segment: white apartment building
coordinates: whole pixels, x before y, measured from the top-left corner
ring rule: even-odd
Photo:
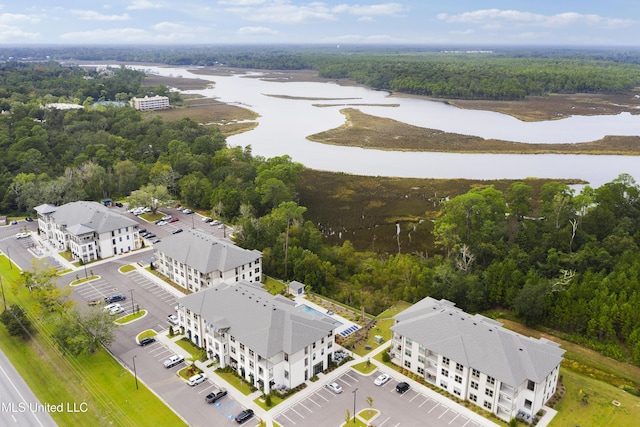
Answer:
[[[182,297],[177,302],[183,307],[179,311],[179,322],[192,342],[206,349],[210,359],[216,360],[221,368],[229,366],[267,395],[273,388],[294,388],[329,367],[335,346],[335,322],[321,313],[317,316],[310,314],[301,307],[295,307],[295,303],[280,295],[274,296],[263,290],[259,284],[243,281],[238,283],[224,284]]]
[[[155,265],[156,269],[175,283],[190,291],[196,292],[201,289],[217,285],[224,282],[232,283],[244,280],[250,282],[260,282],[262,278],[262,252],[255,250],[248,250],[238,247],[228,240],[220,239],[205,231],[194,229],[188,229],[183,232],[165,238],[154,246],[156,260]]]
[[[136,221],[114,211],[100,203],[88,201],[78,201],[59,206],[47,204],[41,205],[35,208],[38,218],[38,226],[44,237],[60,251],[69,250],[75,259],[87,262],[110,257],[140,248],[140,240],[138,234]]]
[[[168,109],[170,105],[168,97],[156,95],[152,97],[146,96],[143,98],[139,98],[135,97],[131,99],[130,103],[132,107],[138,110],[143,111],[157,110]]]
[[[453,303],[444,299],[440,301],[427,297],[394,317],[395,323],[391,328],[394,334],[390,351],[392,361],[461,399],[470,401],[495,415],[506,422],[519,415],[534,416],[555,393],[564,352],[558,344],[543,338],[534,339],[506,329],[498,322],[480,315],[470,315],[455,307]]]

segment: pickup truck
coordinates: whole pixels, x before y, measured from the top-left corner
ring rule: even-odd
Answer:
[[[222,388],[215,388],[214,390],[207,395],[206,395],[205,399],[206,403],[210,404],[214,403],[221,398],[227,395],[227,393],[226,389]]]
[[[166,368],[170,368],[184,361],[184,357],[180,355],[173,355],[163,362],[165,367]]]

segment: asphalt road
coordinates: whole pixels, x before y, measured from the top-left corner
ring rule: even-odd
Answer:
[[[0,351],[0,425],[7,427],[11,426],[22,427],[53,427],[57,425],[45,408],[43,404],[39,401],[2,351]],[[63,410],[70,409],[78,410],[82,407],[80,402],[74,407],[73,403],[68,409],[65,401],[63,404]],[[58,405],[62,402],[47,402],[52,405]]]

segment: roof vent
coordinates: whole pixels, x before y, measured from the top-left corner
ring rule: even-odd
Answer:
[[[454,315],[452,314],[454,313],[449,313],[450,316]]]
[[[519,351],[523,351],[523,349],[521,348],[519,348]]]
[[[489,328],[489,332],[492,332],[494,330],[490,329]]]
[[[460,319],[464,321],[466,319],[464,317],[460,317],[462,318]]]
[[[477,323],[475,322],[473,322],[473,325],[477,325]]]

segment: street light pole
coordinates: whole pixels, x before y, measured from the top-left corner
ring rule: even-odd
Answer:
[[[2,277],[0,275],[0,287],[2,291],[2,296],[4,307],[5,312],[7,308],[5,297],[4,289],[2,281]]]
[[[7,256],[9,260],[10,268],[11,270],[12,268],[12,263],[9,250],[9,247],[7,247]]]
[[[85,275],[85,279],[89,278],[88,277],[86,266],[86,263],[83,262],[84,269]]]
[[[353,422],[355,425],[356,419],[356,399],[358,388],[357,388],[353,390],[354,399],[353,406]]]
[[[134,355],[133,358],[133,363],[134,375],[135,379],[136,389],[138,389],[137,373],[136,370],[135,359],[137,356],[138,355]]]
[[[131,298],[132,308],[132,313],[135,313],[134,303],[133,294],[133,289],[130,290],[131,294]]]

